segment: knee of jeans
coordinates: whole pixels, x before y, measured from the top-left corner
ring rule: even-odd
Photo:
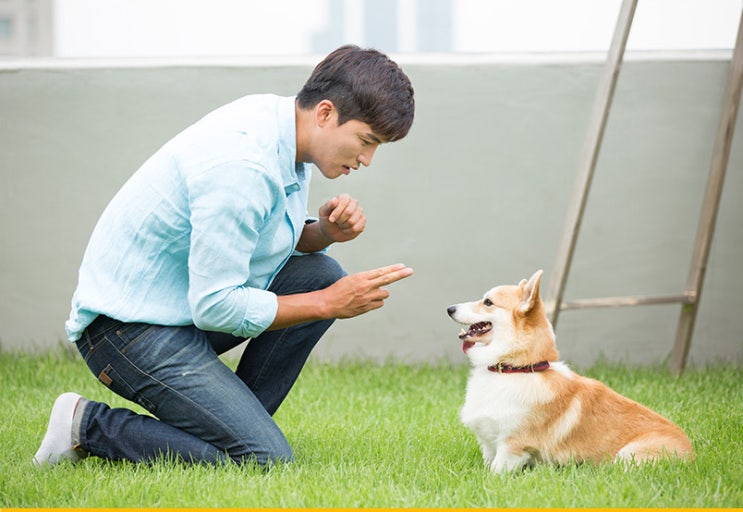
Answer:
[[[271,452],[268,457],[268,462],[264,465],[268,465],[268,466],[281,463],[290,463],[295,461],[293,452],[288,445],[284,450]]]
[[[273,447],[264,451],[253,452],[247,455],[233,455],[232,459],[239,464],[245,464],[256,463],[261,466],[270,467],[277,464],[293,463],[295,459],[293,452],[289,446],[286,444],[283,446]]]
[[[322,264],[323,266],[321,275],[325,278],[324,284],[326,288],[336,282],[347,274],[339,263],[331,257],[320,253],[318,256],[322,257]]]
[[[249,434],[229,452],[230,457],[237,462],[248,462],[252,461],[261,465],[268,466],[279,463],[286,463],[294,461],[294,454],[286,438],[279,428],[275,424],[272,428],[264,425],[263,428],[256,428]]]
[[[300,261],[304,272],[303,285],[310,289],[323,289],[333,284],[343,277],[347,275],[343,268],[334,258],[322,253],[314,253],[310,255],[302,256]]]

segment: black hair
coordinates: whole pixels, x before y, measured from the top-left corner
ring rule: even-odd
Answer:
[[[335,50],[316,66],[311,75],[297,96],[298,106],[302,109],[312,108],[324,99],[331,100],[338,112],[338,123],[342,124],[349,120],[357,120],[368,124],[375,133],[387,142],[398,140],[406,136],[413,122],[414,116],[414,90],[409,79],[396,63],[384,54],[374,49],[363,49],[355,45],[345,45]]]

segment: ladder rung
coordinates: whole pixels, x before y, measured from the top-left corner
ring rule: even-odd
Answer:
[[[695,302],[695,294],[692,292],[688,292],[678,295],[656,296],[627,296],[600,298],[579,299],[568,301],[562,301],[560,310],[595,308],[608,307],[625,307],[652,304],[668,304],[672,303],[691,304]],[[554,306],[552,303],[545,303],[546,308],[551,311]]]

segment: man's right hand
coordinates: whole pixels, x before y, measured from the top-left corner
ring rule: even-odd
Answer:
[[[351,318],[382,307],[391,293],[384,287],[412,275],[413,269],[402,264],[392,265],[345,276],[327,288],[312,292],[279,296],[277,315],[269,329],[273,330],[287,327],[310,321],[338,318]]]
[[[402,264],[396,264],[346,276],[321,292],[325,294],[331,318],[351,318],[375,309],[381,308],[390,294],[388,290],[383,287],[413,275],[413,269]]]

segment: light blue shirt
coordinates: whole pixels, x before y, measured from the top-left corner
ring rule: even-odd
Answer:
[[[123,321],[175,326],[193,324],[203,330],[225,332],[241,337],[255,337],[272,324],[278,308],[277,297],[266,289],[294,251],[307,218],[307,203],[310,172],[309,164],[296,164],[295,98],[270,95],[246,96],[214,111],[172,139],[142,165],[110,202],[96,225],[84,255],[66,329],[69,340],[76,341],[88,325],[101,314]]]

